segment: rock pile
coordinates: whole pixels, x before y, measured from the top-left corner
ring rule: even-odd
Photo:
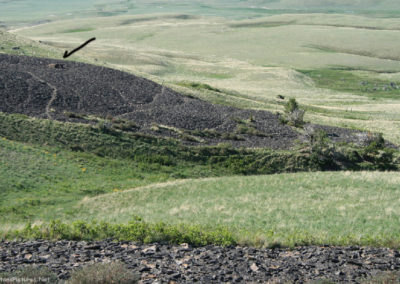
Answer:
[[[132,121],[137,127],[135,131],[165,137],[172,137],[184,140],[188,144],[198,144],[214,145],[227,142],[236,147],[268,147],[274,149],[288,149],[302,136],[299,132],[280,122],[277,115],[267,111],[243,109],[213,104],[196,98],[185,96],[149,80],[116,70],[77,62],[0,54],[0,112],[19,113],[40,118],[83,123],[96,123],[91,119],[86,118],[91,116]],[[320,126],[332,140],[353,142],[356,131],[348,129]]]
[[[56,273],[60,279],[68,279],[72,270],[94,262],[104,262],[116,260],[122,261],[135,273],[140,275],[142,283],[166,282],[175,283],[187,282],[216,283],[228,282],[235,283],[246,282],[287,281],[300,283],[320,279],[328,279],[338,282],[356,282],[360,279],[373,276],[385,271],[400,270],[400,251],[385,248],[312,246],[292,249],[258,249],[247,247],[227,247],[209,246],[194,248],[187,245],[174,245],[156,244],[142,245],[129,242],[114,242],[110,240],[106,241],[91,242],[59,241],[55,242],[38,240],[23,242],[0,242],[0,271],[10,271],[22,266],[33,265],[46,266]]]

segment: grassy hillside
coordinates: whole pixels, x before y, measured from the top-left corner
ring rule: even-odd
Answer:
[[[0,219],[1,228],[13,227],[35,220],[47,221],[57,218],[71,220],[71,214],[77,211],[71,206],[85,196],[92,196],[107,192],[117,191],[157,182],[179,179],[229,175],[250,172],[266,173],[301,170],[309,167],[307,155],[287,151],[275,152],[266,150],[258,151],[235,150],[225,145],[217,147],[186,147],[173,140],[160,139],[142,135],[119,132],[104,132],[92,126],[33,119],[19,115],[6,115],[0,113],[0,136],[0,177],[2,181],[0,185],[0,209],[2,213]],[[24,144],[16,141],[32,143],[34,145]]]
[[[26,38],[18,36],[2,31],[0,31],[0,53],[23,55],[42,57],[46,57],[55,58],[60,57],[60,54],[62,51],[48,45],[42,44],[37,41],[30,40]]]
[[[63,54],[65,49],[52,46],[38,40],[33,40],[13,34],[0,30],[0,53],[16,55],[30,56],[47,58],[62,59]],[[95,64],[99,64],[106,65],[106,62],[95,62],[89,58],[84,58],[78,54],[78,55],[73,58],[73,60],[78,61]]]
[[[257,242],[271,244],[275,242],[287,245],[298,243],[362,244],[399,245],[399,189],[398,173],[354,172],[305,173],[244,177],[229,177],[193,180],[183,180],[135,188],[124,192],[108,194],[90,198],[84,198],[79,204],[79,213],[82,218],[89,219],[93,218],[115,222],[127,222],[134,214],[143,216],[146,221],[154,222],[158,221],[216,226],[227,225],[242,242]]]
[[[264,176],[207,178],[194,179],[198,177],[230,175],[231,171],[227,168],[183,161],[176,165],[163,165],[155,161],[102,157],[90,153],[69,151],[61,147],[37,146],[16,142],[0,138],[0,171],[1,185],[0,220],[1,234],[22,228],[27,223],[41,224],[56,219],[69,223],[75,220],[106,221],[112,224],[125,224],[135,216],[141,216],[150,224],[162,221],[173,225],[184,224],[217,232],[223,225],[238,243],[256,245],[270,245],[277,243],[283,245],[306,244],[352,244],[398,246],[398,189],[399,183],[396,173],[374,172],[338,172],[285,174]],[[101,227],[94,229],[86,238],[100,233]],[[82,225],[77,224],[75,229],[84,234]],[[156,227],[148,230],[160,230]]]
[[[23,227],[28,223],[38,224],[56,219],[60,219],[67,223],[77,220],[104,220],[113,223],[125,223],[135,215],[142,215],[145,220],[151,223],[163,220],[173,224],[191,224],[217,231],[223,225],[228,225],[230,232],[238,232],[235,238],[250,244],[278,242],[288,245],[305,242],[318,243],[329,241],[323,233],[330,228],[330,210],[321,215],[307,204],[315,199],[315,206],[325,202],[321,210],[343,206],[348,206],[362,196],[382,198],[372,204],[368,198],[364,206],[387,206],[389,211],[397,207],[396,198],[389,198],[389,194],[395,193],[397,179],[392,179],[393,173],[341,173],[282,175],[254,178],[230,177],[234,175],[265,174],[314,170],[351,168],[358,169],[395,169],[396,165],[391,162],[391,150],[369,147],[364,149],[342,145],[336,149],[324,144],[312,146],[302,145],[297,150],[283,151],[234,149],[226,145],[211,147],[187,147],[172,139],[162,139],[135,133],[124,132],[113,129],[104,130],[96,126],[37,119],[24,116],[0,113],[0,180],[0,225],[2,233]],[[384,232],[375,225],[364,228],[359,224],[361,237],[350,235],[350,231],[339,232],[336,226],[328,233],[333,235],[329,242],[343,244],[348,242],[367,244],[397,244],[394,234],[395,223],[391,223]],[[353,220],[357,224],[379,211],[368,211],[361,204],[353,209],[363,215]],[[271,196],[258,195],[265,191],[265,183],[271,186]],[[295,218],[301,218],[303,213],[311,224],[300,223]],[[312,219],[328,226],[314,229]],[[99,196],[99,195],[126,191],[126,195]],[[294,211],[290,214],[279,211],[290,205]],[[343,222],[346,215],[332,221],[338,226]],[[307,191],[297,191],[302,188],[310,188],[316,191],[312,195]],[[395,222],[382,214],[380,221]],[[220,176],[226,176],[221,179],[200,179]],[[333,196],[343,196],[339,204]],[[371,233],[372,228],[379,230],[376,235]],[[276,226],[277,233],[269,236]],[[305,226],[303,232],[299,229],[301,224]],[[377,188],[385,190],[384,196]],[[283,224],[282,218],[289,218]]]

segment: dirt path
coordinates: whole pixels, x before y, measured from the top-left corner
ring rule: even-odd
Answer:
[[[28,71],[27,73],[40,82],[47,85],[48,85],[52,90],[53,88],[52,95],[46,106],[46,115],[49,119],[53,119],[52,115],[51,114],[51,106],[56,99],[57,97],[57,88],[53,85],[48,82],[47,82],[40,78],[36,75],[31,72]]]

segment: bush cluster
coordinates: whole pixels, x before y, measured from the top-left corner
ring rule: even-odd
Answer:
[[[71,118],[84,119],[85,115],[83,114],[81,114],[73,112],[67,111],[65,111],[63,112],[64,116],[65,116],[69,118]]]
[[[186,82],[181,82],[177,84],[184,87],[187,87],[200,90],[207,90],[216,92],[220,93],[222,92],[221,90],[210,86],[210,85],[203,83],[196,82],[184,81]]]
[[[187,243],[196,246],[201,246],[211,244],[226,246],[236,244],[236,241],[231,233],[227,228],[221,227],[211,230],[200,226],[180,224],[174,225],[161,222],[157,223],[150,223],[144,222],[140,217],[135,217],[127,224],[113,224],[106,222],[94,222],[76,221],[72,223],[64,223],[59,220],[54,220],[47,224],[35,225],[27,224],[24,229],[8,233],[7,238],[36,239],[44,239],[57,240],[61,239],[90,241],[93,240],[112,239],[145,243],[149,243],[158,242],[174,244]]]
[[[391,148],[386,147],[382,134],[367,133],[361,135],[368,138],[362,140],[364,143],[362,147],[358,147],[350,144],[344,145],[336,145],[332,143],[325,132],[321,130],[316,131],[311,127],[305,127],[306,135],[308,139],[308,145],[310,168],[329,170],[338,170],[342,169],[359,170],[394,170],[398,169],[398,163],[395,159],[395,150]]]
[[[395,169],[395,149],[386,147],[384,138],[381,133],[376,134],[372,133],[367,133],[368,138],[365,145],[359,152],[361,162],[360,165],[361,167],[366,169],[383,170],[391,170]]]
[[[119,261],[113,261],[115,262],[103,263],[98,263],[86,266],[73,272],[70,279],[64,284],[126,284],[131,284],[138,283],[140,276],[133,273],[129,270],[125,264]]]
[[[234,134],[245,134],[249,135],[263,137],[267,137],[271,135],[262,132],[257,129],[255,123],[256,122],[253,116],[254,115],[250,115],[248,119],[239,119],[237,118],[233,120],[237,122],[236,130],[235,128]],[[237,139],[232,139],[235,140]]]
[[[371,135],[364,147],[351,145],[339,146],[327,141],[327,137],[323,135],[313,134],[306,152],[288,151],[257,150],[234,148],[228,145],[220,146],[207,146],[193,147],[182,145],[175,140],[158,138],[143,134],[129,132],[127,133],[108,129],[101,131],[97,127],[47,120],[34,119],[23,115],[12,115],[0,113],[0,135],[9,139],[24,142],[53,146],[91,153],[104,157],[131,159],[137,161],[140,167],[192,165],[209,166],[214,173],[233,174],[262,174],[316,170],[350,169],[357,170],[380,170],[395,169],[398,163],[393,159],[395,151],[386,147],[381,136]],[[237,124],[251,127],[253,118]],[[233,133],[232,139],[240,139],[239,135]]]
[[[279,116],[279,119],[281,123],[296,127],[302,127],[304,124],[304,117],[305,111],[299,108],[299,106],[297,102],[294,98],[290,98],[288,102],[285,104],[284,111],[284,116]]]

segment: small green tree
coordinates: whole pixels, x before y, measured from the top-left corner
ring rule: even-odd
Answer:
[[[297,102],[294,98],[290,98],[288,102],[286,103],[285,108],[285,120],[287,124],[295,127],[302,127],[304,124],[304,119],[303,121],[305,111],[299,108],[299,106]]]
[[[299,106],[295,98],[290,98],[288,102],[285,105],[285,113],[290,113],[300,108],[299,107]]]

